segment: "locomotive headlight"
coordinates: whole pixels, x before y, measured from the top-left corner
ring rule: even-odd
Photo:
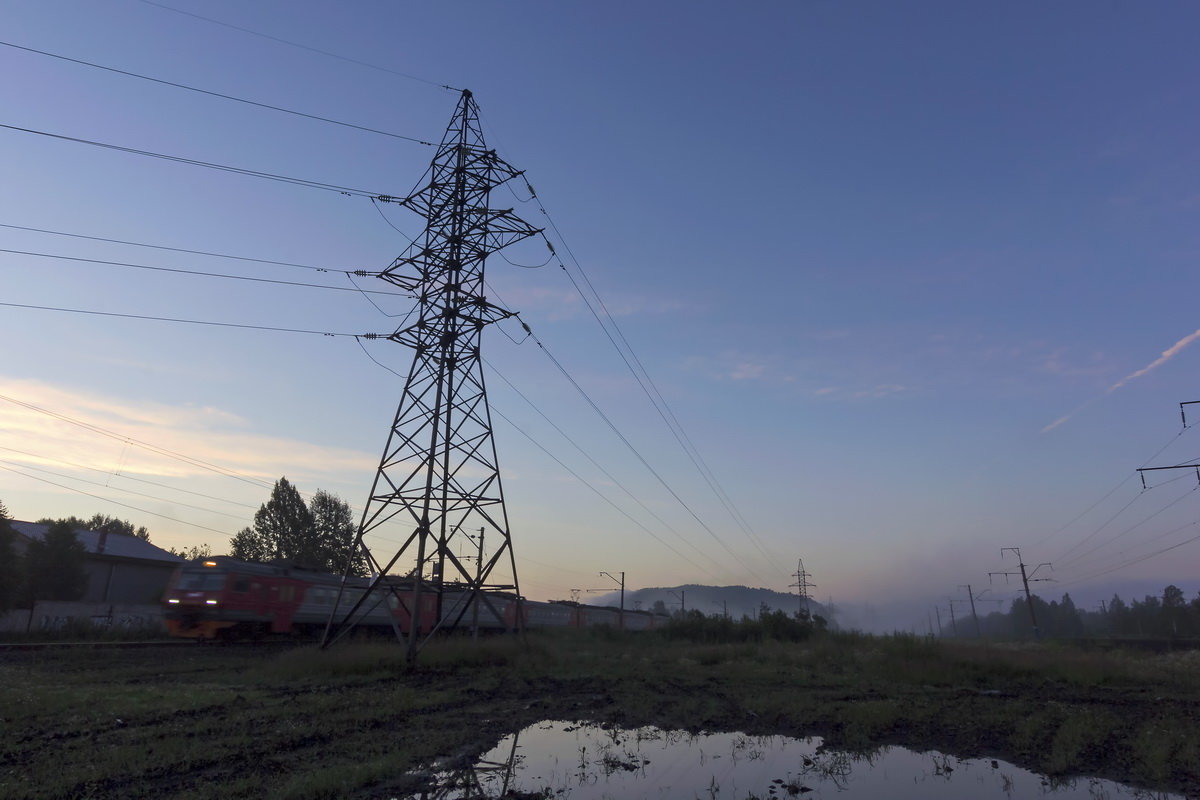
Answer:
[[[181,601],[177,598],[170,598],[166,601],[170,604],[177,604]]]
[[[217,605],[218,601],[214,599],[209,599],[204,602],[209,605]]]

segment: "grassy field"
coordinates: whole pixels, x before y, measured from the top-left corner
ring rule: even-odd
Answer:
[[[824,635],[804,641],[704,642],[601,630],[531,634],[526,643],[514,638],[434,642],[412,670],[392,643],[353,644],[331,650],[207,646],[162,649],[5,652],[0,657],[0,798],[394,797],[419,787],[416,771],[438,759],[469,760],[504,735],[543,719],[560,719],[684,729],[825,737],[827,745],[864,752],[888,743],[935,749],[962,757],[989,755],[1053,776],[1094,775],[1200,796],[1200,652],[1157,655],[1084,652],[1067,646],[932,642],[919,639]]]

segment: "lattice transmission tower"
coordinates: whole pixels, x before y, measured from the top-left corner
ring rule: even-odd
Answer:
[[[469,91],[463,91],[452,119],[429,167],[427,183],[406,198],[387,198],[421,215],[425,221],[423,233],[378,277],[416,296],[415,318],[386,338],[413,349],[412,364],[360,523],[351,559],[365,557],[374,575],[368,590],[337,601],[322,642],[327,645],[355,624],[378,586],[387,592],[389,603],[403,610],[408,619],[434,619],[425,631],[419,623],[394,630],[407,644],[410,659],[435,632],[466,624],[505,624],[503,613],[484,591],[507,591],[520,595],[480,353],[483,328],[515,314],[487,300],[483,271],[488,255],[540,232],[509,210],[490,207],[490,192],[522,174],[487,147],[479,122],[479,109]],[[389,522],[389,537],[399,532],[399,550],[384,559],[364,539]],[[490,555],[458,556],[454,545],[476,553],[476,545],[465,540],[486,534]],[[510,569],[509,579],[496,582],[491,576],[504,577],[503,564]]]

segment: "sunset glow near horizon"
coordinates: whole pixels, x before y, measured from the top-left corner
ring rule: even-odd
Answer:
[[[17,520],[106,513],[146,526],[163,547],[207,543],[221,553],[282,475],[308,493],[325,488],[362,507],[412,353],[390,342],[320,334],[391,333],[412,302],[399,296],[361,294],[343,272],[384,269],[422,221],[400,207],[335,192],[57,139],[46,133],[398,197],[420,183],[458,93],[441,87],[470,88],[491,144],[538,192],[498,189],[492,201],[546,230],[569,272],[534,238],[487,260],[494,302],[516,311],[671,488],[670,492],[612,432],[514,320],[488,330],[483,338],[496,437],[523,593],[540,600],[607,585],[600,572],[626,572],[630,587],[745,584],[786,591],[801,557],[816,584],[815,597],[846,608],[848,621],[890,627],[923,626],[928,608],[989,588],[988,573],[1053,563],[1036,591],[1049,600],[1069,591],[1082,608],[1117,593],[1200,592],[1200,482],[1192,470],[1149,473],[1144,491],[1136,467],[1197,463],[1200,433],[1182,428],[1179,403],[1200,400],[1200,315],[1194,309],[1196,252],[1200,252],[1200,8],[1190,4],[344,4],[318,2],[8,3],[0,9],[0,498]],[[605,336],[576,289],[581,266],[736,510],[731,514],[683,451]],[[59,59],[46,53],[387,132],[408,139],[342,127]],[[72,313],[52,308],[263,327],[267,330]],[[988,597],[1008,600],[1019,585],[993,577]],[[391,291],[381,280],[356,277],[357,289]]]

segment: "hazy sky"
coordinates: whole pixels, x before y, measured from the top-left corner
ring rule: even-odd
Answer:
[[[989,573],[1017,566],[999,548],[1019,545],[1027,564],[1054,563],[1040,592],[1086,599],[1176,582],[1194,597],[1200,556],[1196,474],[1154,472],[1144,493],[1136,467],[1195,462],[1200,436],[1181,429],[1178,402],[1199,399],[1195,260],[1200,247],[1200,9],[1193,3],[580,3],[188,2],[34,2],[0,3],[0,40],[28,48],[427,141],[439,139],[458,98],[441,83],[475,92],[490,143],[527,175],[568,246],[763,548],[737,525],[672,438],[555,260],[538,270],[490,259],[487,278],[680,496],[745,563],[736,563],[641,465],[516,326],[487,332],[493,408],[505,416],[496,430],[523,589],[537,599],[605,585],[597,571],[626,571],[630,586],[743,583],[785,590],[801,557],[823,601],[871,604],[878,615],[907,627],[966,584],[985,589]],[[362,505],[400,393],[400,380],[370,359],[405,374],[411,353],[390,342],[82,315],[0,305],[0,497],[17,519],[104,512],[145,524],[163,547],[207,542],[220,552],[284,474],[307,493],[323,487]],[[385,268],[421,226],[410,212],[364,199],[0,128],[0,302],[339,333],[391,332],[409,305],[398,297],[212,278],[31,255],[37,253],[354,288],[340,270]],[[411,141],[305,119],[0,45],[0,124],[397,196],[417,185],[433,150]],[[328,268],[330,273],[38,233],[21,227]],[[520,186],[496,196],[536,226],[549,225]],[[514,264],[541,265],[547,250],[534,240],[505,253]],[[637,498],[633,500],[540,416],[544,413]],[[528,434],[628,514],[618,512],[527,439]],[[628,517],[691,557],[681,560]],[[1000,577],[989,597],[1012,596]]]

